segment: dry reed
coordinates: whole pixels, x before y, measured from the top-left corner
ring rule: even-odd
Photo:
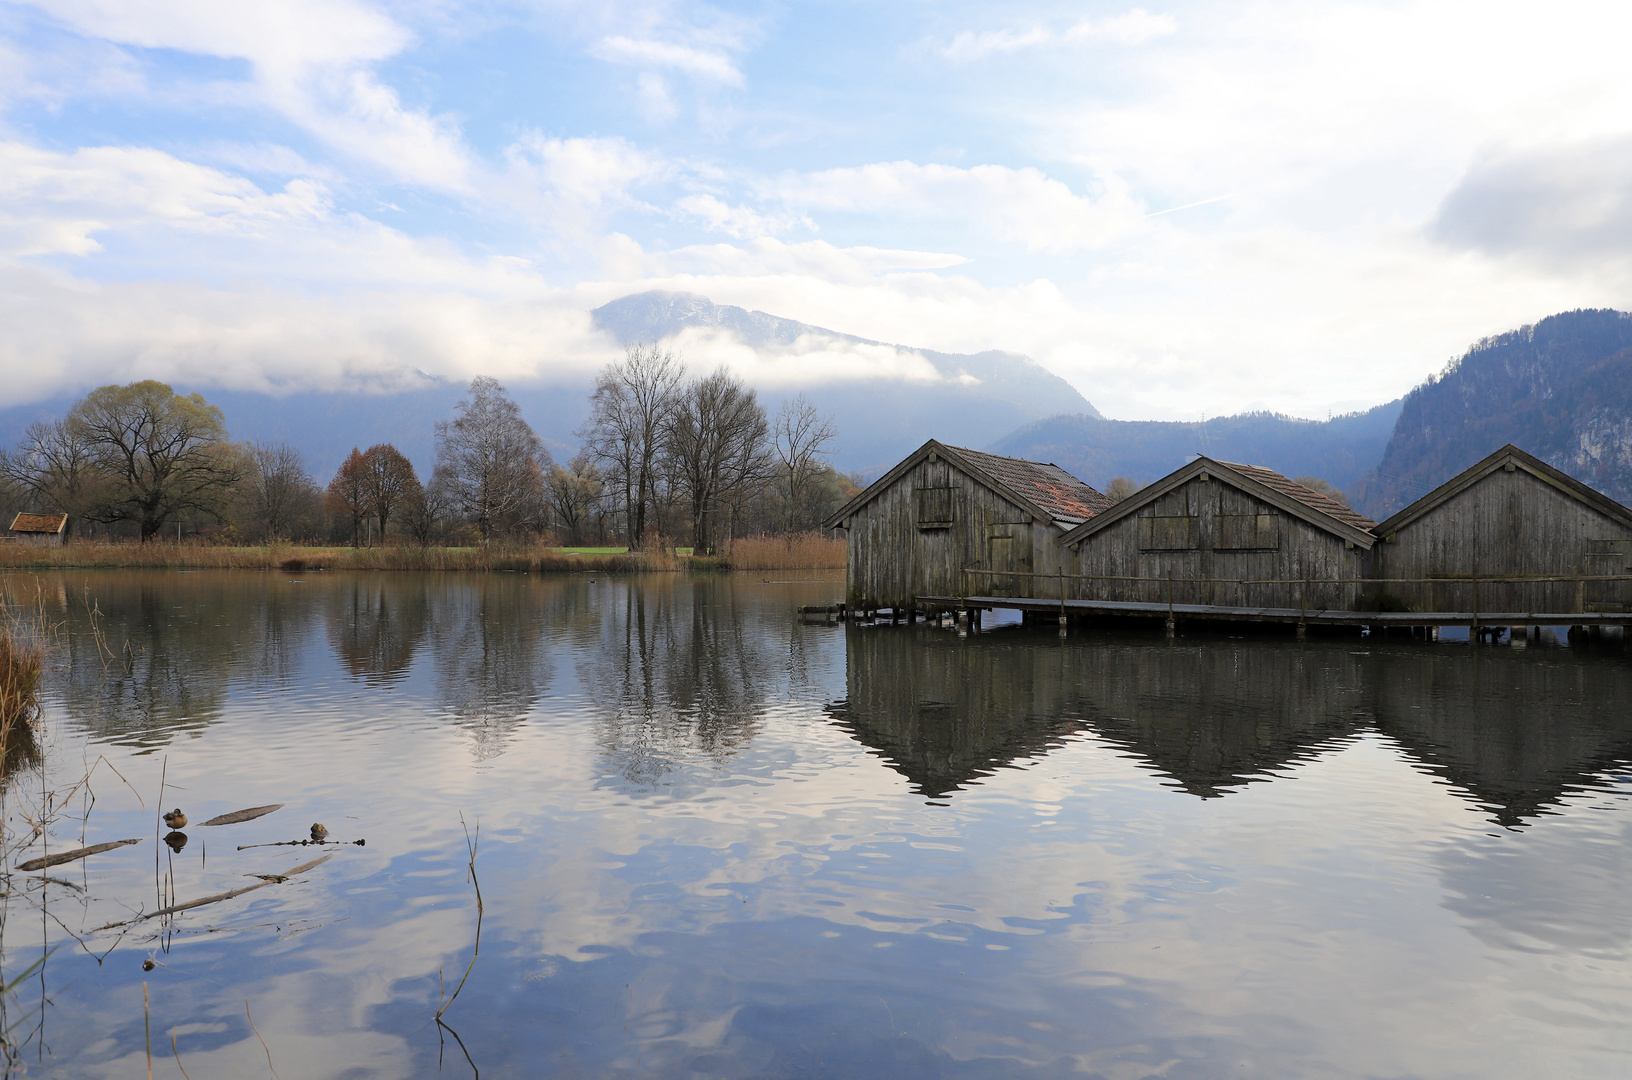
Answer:
[[[730,546],[725,561],[729,568],[743,570],[776,570],[843,569],[846,564],[846,544],[845,539],[822,533],[810,532],[788,536],[771,536],[736,539]]]
[[[592,572],[620,574],[725,569],[749,570],[843,568],[845,559],[845,542],[814,533],[792,536],[744,538],[733,541],[722,557],[679,555],[662,540],[645,551],[608,553],[574,553],[553,546],[496,544],[485,547],[448,547],[396,544],[365,548],[300,546],[285,544],[240,547],[168,542],[137,544],[76,542],[58,548],[0,544],[0,569],[110,568],[377,571],[502,571],[551,573]]]

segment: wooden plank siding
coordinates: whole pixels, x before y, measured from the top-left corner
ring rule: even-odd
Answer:
[[[1373,549],[1369,575],[1379,578],[1450,578],[1421,584],[1386,583],[1375,586],[1375,595],[1387,601],[1387,606],[1416,611],[1453,610],[1523,612],[1632,612],[1632,582],[1477,582],[1476,577],[1632,575],[1632,513],[1575,481],[1529,467],[1536,459],[1508,454],[1506,460],[1485,460],[1445,486],[1459,485],[1459,490],[1432,494],[1377,527],[1381,542]]]
[[[1009,499],[942,457],[918,461],[847,518],[847,605],[856,610],[911,607],[919,595],[957,596],[965,592],[964,566],[977,565],[1022,572],[1054,572],[1060,563],[1056,541],[1063,531],[1050,522],[1036,523],[1030,510]],[[1004,581],[1023,591],[1031,588],[1032,578],[1004,575]],[[943,506],[950,512],[950,522],[919,519],[921,509],[937,519]]]
[[[1157,603],[1169,601],[1168,574],[1173,603],[1251,607],[1355,609],[1360,601],[1365,552],[1358,545],[1304,520],[1211,474],[1197,473],[1127,516],[1093,533],[1065,552],[1068,574],[1107,578],[1138,578],[1143,580],[1093,580],[1082,577],[1068,579],[1070,598]],[[1266,581],[1296,582],[1283,584],[1249,584]]]

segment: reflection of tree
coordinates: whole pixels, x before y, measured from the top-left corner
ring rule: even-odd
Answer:
[[[423,581],[418,575],[406,578],[374,575],[352,579],[327,592],[325,613],[329,639],[349,674],[371,686],[389,685],[400,680],[409,670],[414,652],[424,638],[429,616],[428,601]]]
[[[115,574],[65,575],[59,582],[57,605],[65,630],[62,648],[53,654],[62,665],[63,703],[69,715],[95,738],[139,745],[162,745],[178,731],[203,728],[220,716],[231,685],[287,686],[295,679],[300,640],[309,628],[310,605],[258,580],[246,589],[229,573],[185,574],[123,570]]]
[[[551,612],[543,598],[555,591],[504,575],[475,575],[438,587],[430,604],[431,639],[435,659],[438,702],[471,737],[473,753],[482,761],[498,755],[554,675],[541,645],[542,633]]]
[[[713,582],[694,580],[662,585],[631,581],[606,588],[594,613],[595,638],[579,670],[584,689],[601,716],[598,738],[626,782],[645,787],[653,786],[687,757],[699,754],[716,761],[728,758],[754,737],[774,675],[769,636],[756,611],[740,602],[736,591]]]

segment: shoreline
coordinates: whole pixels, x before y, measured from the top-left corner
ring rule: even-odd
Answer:
[[[808,535],[791,538],[758,538],[735,541],[722,556],[696,556],[669,548],[631,552],[625,549],[575,549],[541,545],[470,548],[401,545],[360,548],[301,547],[296,545],[226,546],[155,542],[147,544],[70,544],[59,547],[0,546],[0,572],[86,569],[205,569],[295,572],[330,571],[422,571],[633,574],[711,571],[798,570],[844,570],[845,541]]]

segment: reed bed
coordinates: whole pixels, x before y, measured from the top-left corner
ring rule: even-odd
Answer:
[[[30,741],[38,712],[37,697],[45,662],[47,625],[42,595],[36,595],[32,603],[8,582],[0,582],[0,758],[9,759],[19,740]]]
[[[780,570],[843,569],[846,565],[846,540],[827,534],[811,532],[791,536],[742,538],[732,542],[724,561],[729,568],[741,570]]]
[[[0,569],[118,568],[268,570],[533,572],[540,573],[596,572],[618,574],[739,569],[748,570],[843,568],[845,559],[845,542],[813,533],[784,537],[741,538],[731,543],[728,552],[719,556],[690,555],[661,541],[645,551],[601,550],[578,552],[547,545],[493,545],[486,547],[448,547],[396,544],[365,548],[300,546],[294,545],[234,546],[165,542],[143,544],[73,543],[58,548],[0,544]]]

